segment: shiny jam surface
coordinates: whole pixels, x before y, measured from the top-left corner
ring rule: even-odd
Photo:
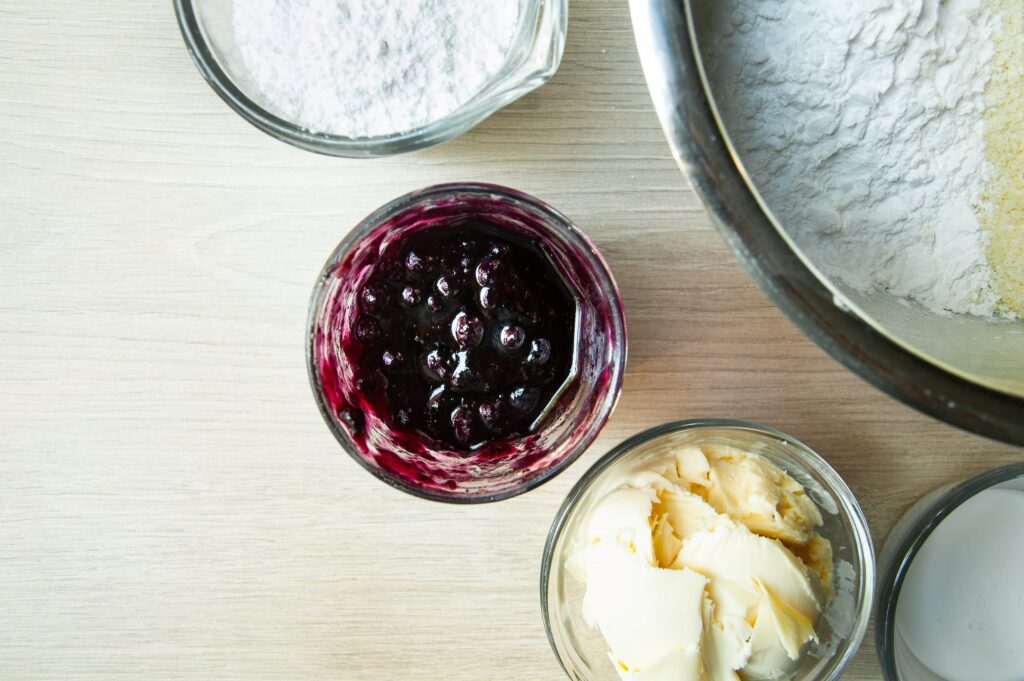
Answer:
[[[571,374],[575,347],[576,306],[563,279],[548,258],[535,245],[481,218],[470,219],[411,232],[385,243],[364,281],[354,290],[341,352],[350,365],[354,387],[363,404],[338,411],[348,430],[358,432],[367,408],[402,439],[425,439],[428,448],[471,452],[493,442],[523,436],[539,426]]]

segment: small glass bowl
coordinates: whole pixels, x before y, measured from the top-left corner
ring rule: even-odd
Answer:
[[[246,120],[269,135],[303,149],[330,155],[358,158],[386,156],[409,152],[442,143],[463,134],[503,107],[540,86],[553,76],[561,61],[568,24],[568,0],[520,0],[520,16],[518,30],[510,46],[504,66],[484,88],[460,108],[443,118],[414,129],[384,136],[354,137],[310,131],[284,118],[265,101],[244,63],[235,42],[232,24],[233,0],[175,0],[176,15],[188,50],[199,71],[221,98]]]
[[[544,550],[540,588],[543,619],[551,647],[567,675],[576,681],[616,681],[620,678],[609,658],[607,645],[599,631],[587,625],[580,610],[585,589],[565,569],[566,561],[577,547],[585,523],[599,499],[622,483],[624,471],[666,456],[685,446],[708,444],[730,445],[765,457],[802,484],[823,513],[824,524],[818,531],[832,543],[834,554],[834,596],[816,629],[821,641],[805,650],[800,668],[787,678],[802,681],[833,681],[841,676],[864,638],[870,614],[875,576],[875,559],[867,522],[854,495],[840,477],[819,455],[797,440],[774,429],[741,421],[708,419],[670,423],[645,431],[620,444],[589,469],[569,494],[555,518]]]
[[[930,493],[915,503],[897,522],[884,544],[879,560],[880,578],[877,602],[875,642],[883,677],[887,681],[945,681],[919,661],[896,630],[896,615],[901,589],[913,561],[933,531],[961,505],[981,492],[996,487],[1008,488],[1024,491],[1024,461],[990,470],[965,481],[945,486]]]
[[[320,274],[310,302],[306,343],[307,364],[312,390],[325,421],[343,448],[360,464],[384,482],[405,492],[432,500],[461,503],[488,502],[505,499],[533,489],[565,469],[592,443],[610,416],[620,394],[627,353],[625,318],[619,292],[605,261],[589,238],[564,216],[536,198],[508,188],[484,184],[450,184],[431,187],[400,197],[372,213],[341,241]],[[537,430],[523,437],[496,443],[501,455],[476,456],[464,467],[457,456],[374,431],[355,440],[339,415],[345,408],[346,387],[338,369],[336,328],[343,326],[355,300],[355,290],[365,278],[383,243],[405,232],[452,224],[473,217],[485,219],[536,244],[553,265],[573,295],[576,305],[575,378],[562,387]]]

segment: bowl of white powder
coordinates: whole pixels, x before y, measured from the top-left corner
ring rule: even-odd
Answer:
[[[884,681],[1015,681],[1024,677],[1024,657],[1019,652],[1024,633],[1024,582],[1020,578],[1020,565],[1024,558],[1024,527],[1019,520],[1024,513],[1024,462],[1017,462],[938,489],[913,504],[897,522],[886,541],[878,563],[881,568],[876,613],[875,641]]]
[[[369,157],[399,154],[441,143],[466,132],[499,109],[546,82],[557,70],[564,46],[569,1],[563,0],[402,0],[175,0],[176,12],[187,47],[202,76],[233,109],[261,131],[306,150],[338,156]]]
[[[855,3],[788,0],[631,0],[633,24],[649,89],[675,156],[741,263],[781,309],[817,343],[864,378],[911,405],[957,426],[1010,442],[1024,445],[1024,147],[1020,142],[1024,128],[1024,5],[1017,0],[881,0]]]

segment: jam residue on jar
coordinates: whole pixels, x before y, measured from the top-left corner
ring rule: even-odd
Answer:
[[[559,273],[539,247],[481,218],[413,231],[386,242],[364,283],[355,291],[341,350],[351,367],[354,386],[364,404],[397,434],[425,435],[443,450],[470,451],[494,441],[522,436],[536,429],[572,374],[575,348],[576,305]],[[350,429],[357,429],[364,416],[355,407],[339,415]]]

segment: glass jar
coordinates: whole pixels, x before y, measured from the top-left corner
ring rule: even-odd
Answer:
[[[610,271],[594,244],[564,216],[537,199],[510,189],[484,184],[451,184],[432,187],[398,198],[366,218],[339,245],[323,269],[313,292],[308,318],[307,357],[310,382],[323,417],[342,447],[361,465],[389,485],[421,497],[448,502],[485,502],[508,498],[538,486],[569,466],[595,439],[612,412],[620,393],[627,351],[625,322],[621,299]],[[386,243],[407,234],[479,218],[535,245],[561,278],[575,302],[574,362],[568,378],[534,429],[517,439],[495,441],[495,447],[485,452],[448,452],[428,437],[397,433],[371,412],[368,421],[356,428],[346,417],[349,407],[362,399],[341,346],[345,330],[353,321],[356,295]]]

